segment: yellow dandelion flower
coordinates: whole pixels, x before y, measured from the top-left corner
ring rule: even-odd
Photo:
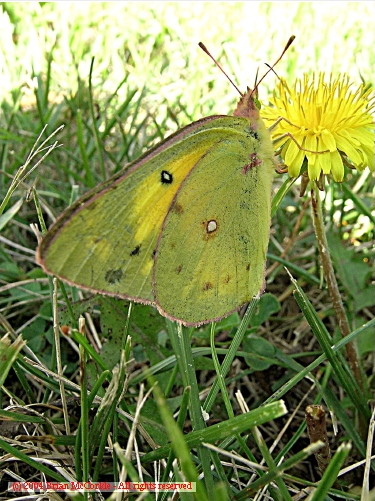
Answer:
[[[331,175],[334,180],[340,182],[344,177],[344,164],[361,171],[368,166],[374,172],[374,147],[375,133],[373,113],[375,106],[375,98],[370,96],[372,89],[367,89],[363,84],[354,91],[347,75],[341,75],[333,79],[332,74],[327,84],[323,73],[320,73],[317,83],[313,77],[310,82],[309,75],[304,75],[303,81],[297,80],[293,90],[289,88],[284,80],[280,81],[268,106],[261,109],[261,115],[268,127],[275,124],[271,131],[272,137],[278,147],[282,147],[280,154],[288,168],[289,176],[294,177],[299,176],[305,157],[307,161],[307,169],[310,180],[318,180],[322,174]]]

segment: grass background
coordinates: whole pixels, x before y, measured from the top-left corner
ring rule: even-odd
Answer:
[[[355,408],[366,407],[367,394],[358,403],[350,392],[350,376],[342,380],[335,360],[345,367],[345,361],[326,347],[340,338],[327,291],[319,286],[319,261],[308,209],[294,187],[273,219],[269,253],[278,258],[290,239],[292,243],[285,264],[292,269],[316,314],[301,309],[293,297],[289,277],[275,259],[270,258],[266,297],[247,331],[236,315],[222,322],[216,329],[217,362],[210,346],[210,328],[190,332],[197,378],[183,374],[184,354],[176,341],[177,331],[151,309],[136,308],[127,331],[127,306],[99,299],[73,309],[75,319],[86,307],[95,319],[89,330],[90,344],[74,332],[61,340],[62,355],[55,355],[49,283],[34,262],[36,238],[28,225],[38,222],[35,206],[24,201],[28,190],[35,182],[47,226],[76,196],[102,181],[168,134],[205,115],[231,113],[238,99],[237,93],[197,46],[202,40],[242,90],[253,85],[257,69],[276,60],[292,33],[297,39],[275,70],[290,82],[308,72],[348,73],[356,86],[362,81],[373,84],[375,3],[371,2],[53,2],[1,3],[0,20],[1,115],[0,120],[1,161],[0,182],[1,201],[44,126],[48,124],[42,139],[64,124],[57,137],[62,146],[51,153],[38,168],[17,187],[6,207],[8,216],[1,220],[0,277],[1,329],[15,339],[21,332],[28,345],[19,353],[6,351],[12,369],[3,371],[1,437],[4,454],[0,459],[1,499],[9,499],[5,483],[17,475],[25,479],[43,479],[42,465],[51,469],[44,472],[50,479],[57,468],[46,461],[58,458],[73,478],[117,479],[124,463],[130,478],[154,478],[152,468],[134,470],[120,450],[113,454],[107,434],[124,449],[131,443],[132,420],[142,399],[142,367],[151,367],[172,412],[180,414],[178,424],[187,436],[197,423],[192,415],[200,409],[196,399],[187,415],[183,388],[193,385],[210,417],[208,424],[223,423],[227,434],[216,446],[258,463],[264,458],[270,471],[283,456],[291,460],[308,442],[304,422],[304,404],[323,402],[339,421],[339,434],[335,436],[329,420],[329,440],[334,453],[343,440],[354,444],[346,463],[352,466],[366,457],[366,437],[358,435]],[[325,196],[326,219],[332,253],[353,331],[374,318],[372,277],[374,182],[367,169],[362,175],[348,174],[346,186],[332,185]],[[205,489],[216,488],[216,499],[242,496],[253,472],[212,453],[208,458],[196,442],[190,455],[183,456],[184,440],[175,432],[181,467],[174,467],[175,478],[186,470],[192,457],[198,472],[206,471]],[[298,493],[304,500],[317,485],[331,489],[335,473],[321,480],[313,459],[302,458],[273,485],[267,476],[249,497],[256,499],[290,499]],[[136,436],[138,455],[152,450],[145,429],[157,445],[167,444],[173,427],[158,396],[149,396],[141,411]],[[236,435],[234,417],[242,413],[234,392],[240,389],[252,411],[282,394],[290,414],[261,427],[265,445],[257,437],[251,420],[242,435]],[[367,473],[362,464],[341,478],[341,498],[365,499]],[[356,335],[369,388],[373,387],[374,346],[373,327]],[[227,389],[215,396],[209,393],[225,356],[233,352],[234,361],[224,375]],[[49,445],[28,444],[27,450],[18,435],[59,436],[59,441]],[[55,411],[62,406],[57,374],[60,358],[67,379],[62,383],[68,399],[65,412]],[[260,87],[260,99],[266,102],[277,77],[269,75]],[[116,378],[111,375],[122,345],[129,363],[121,366]],[[298,377],[306,366],[321,384],[313,389],[311,379]],[[87,358],[86,379],[79,376],[80,360]],[[63,311],[60,323],[74,326],[70,316]],[[206,464],[215,464],[215,473],[209,481]],[[101,408],[100,398],[110,394],[112,400]],[[86,384],[90,390],[89,402],[82,400]],[[94,110],[90,110],[90,67]],[[37,463],[28,463],[27,456],[45,458]],[[285,179],[275,178],[275,191]],[[22,412],[27,414],[26,424],[20,425]],[[126,393],[114,411],[123,387]],[[174,468],[169,464],[163,470],[165,476]],[[124,341],[128,332],[132,338],[131,346]],[[85,450],[84,443],[92,443],[91,450]],[[52,402],[54,409],[40,407]]]

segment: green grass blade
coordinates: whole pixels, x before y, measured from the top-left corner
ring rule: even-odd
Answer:
[[[221,366],[221,378],[224,379],[228,372],[236,355],[238,349],[241,344],[251,318],[259,301],[257,298],[253,298],[248,307],[239,327],[236,332],[231,343],[228,351]],[[218,379],[216,379],[212,386],[210,391],[203,405],[203,409],[207,412],[209,412],[215,401],[215,399],[220,388]]]
[[[286,414],[287,410],[283,401],[276,401],[253,410],[247,413],[236,416],[233,418],[213,425],[205,429],[192,432],[184,436],[186,443],[189,448],[197,447],[204,442],[213,443],[218,440],[222,440],[228,436],[235,435],[247,431],[252,427],[257,426],[271,420]],[[141,458],[142,463],[163,458],[169,453],[170,445],[160,447],[160,448],[145,455]]]
[[[42,473],[48,477],[46,478],[51,478],[57,481],[62,483],[66,483],[66,478],[47,467],[40,462],[38,462],[33,459],[28,455],[20,451],[16,448],[8,444],[7,442],[0,438],[0,447],[7,453],[21,461],[27,464],[38,472]]]
[[[347,369],[347,365],[342,356],[339,352],[335,353],[332,349],[332,339],[330,335],[305,294],[294,279],[292,280],[296,288],[295,295],[296,300],[299,305],[301,310],[318,340],[327,358],[332,366],[335,376],[340,384],[345,390],[348,395],[351,399],[355,407],[368,422],[370,418],[370,411],[367,402],[351,372]]]
[[[359,197],[344,183],[340,185],[343,191],[347,198],[350,198],[361,213],[365,215],[371,220],[374,225],[375,223],[375,218],[372,211],[370,209],[367,205],[365,205]]]
[[[6,378],[13,364],[17,358],[19,353],[26,344],[26,343],[22,338],[22,336],[20,336],[11,344],[9,335],[5,335],[0,340],[0,387],[4,384]]]
[[[199,395],[199,390],[192,352],[190,336],[188,334],[188,330],[182,327],[181,323],[168,322],[171,342],[175,352],[179,366],[182,379],[185,387],[190,387],[190,397],[189,412],[192,422],[193,430],[204,430],[206,427],[202,414]],[[198,453],[202,466],[206,488],[209,493],[213,488],[213,483],[211,471],[210,451],[202,447],[198,447]]]
[[[276,255],[275,254],[267,253],[267,258],[273,261],[279,262],[282,265],[295,272],[298,276],[299,277],[306,279],[308,283],[313,283],[319,285],[320,285],[320,281],[319,278],[318,278],[299,266],[295,265],[295,264]]]
[[[284,471],[286,471],[296,465],[305,460],[308,456],[312,454],[323,446],[323,442],[318,442],[310,445],[286,460],[279,466],[273,469],[266,473],[260,478],[254,481],[249,488],[242,491],[235,497],[236,501],[244,501],[257,492],[264,486],[265,486],[276,480],[277,478],[282,476]],[[322,501],[322,498],[319,499]]]
[[[271,213],[271,217],[273,217],[276,213],[285,196],[294,183],[296,182],[297,178],[293,178],[287,177],[280,188],[278,190],[272,200]]]
[[[153,389],[156,401],[165,427],[168,433],[175,456],[179,458],[181,469],[187,481],[196,482],[196,493],[194,493],[194,498],[197,501],[208,501],[207,494],[200,480],[199,480],[197,471],[191,459],[189,449],[185,440],[186,438],[177,424],[174,420],[168,408],[165,400],[158,386],[155,384]]]

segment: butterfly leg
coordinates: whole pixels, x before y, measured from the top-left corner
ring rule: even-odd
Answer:
[[[329,153],[330,150],[316,151],[307,149],[301,146],[298,142],[290,132],[286,132],[286,133],[279,136],[273,140],[274,145],[275,144],[286,137],[288,137],[295,142],[295,143],[301,151],[305,151],[311,153],[320,154]],[[271,131],[283,120],[294,127],[299,128],[300,128],[287,119],[283,117],[279,117],[267,130]]]

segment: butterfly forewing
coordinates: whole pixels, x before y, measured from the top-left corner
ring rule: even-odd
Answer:
[[[117,175],[86,195],[67,210],[51,228],[38,250],[38,260],[45,270],[74,285],[94,291],[132,299],[137,301],[154,303],[154,293],[152,287],[152,273],[157,245],[166,215],[169,214],[175,195],[190,172],[203,156],[215,145],[227,137],[228,130],[236,129],[238,120],[231,117],[208,117],[185,127],[128,167],[126,171]]]

